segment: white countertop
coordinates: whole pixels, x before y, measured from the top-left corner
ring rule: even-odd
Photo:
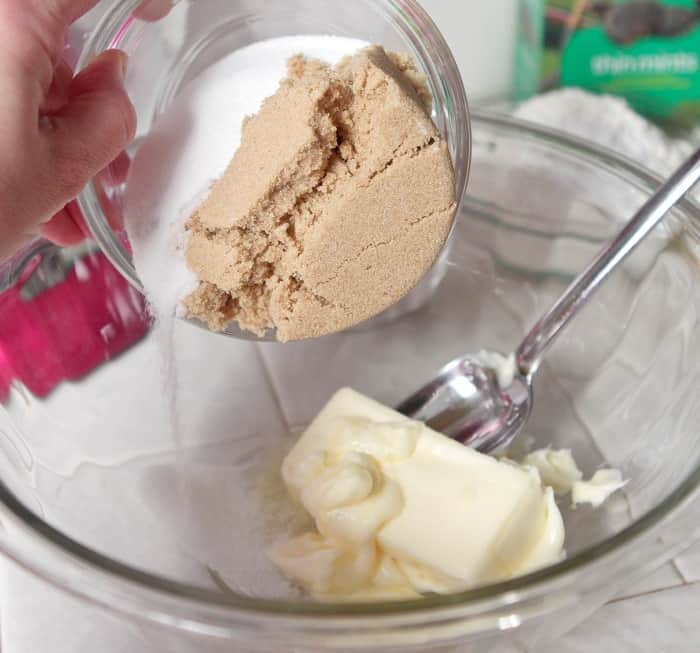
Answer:
[[[700,624],[698,620],[698,607],[700,603],[700,546],[696,546],[676,560],[665,565],[643,581],[625,591],[622,596],[602,608],[589,619],[575,629],[555,645],[545,647],[536,653],[573,653],[595,651],[622,653],[692,653],[700,648]]]

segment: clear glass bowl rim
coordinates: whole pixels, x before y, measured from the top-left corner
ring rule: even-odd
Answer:
[[[129,567],[71,540],[27,508],[0,481],[0,520],[13,527],[13,534],[0,530],[0,552],[30,572],[66,592],[116,612],[185,631],[234,640],[261,637],[272,630],[281,642],[300,635],[327,637],[329,633],[344,634],[359,643],[363,633],[401,633],[405,636],[417,629],[431,627],[431,633],[439,633],[441,627],[453,631],[454,625],[487,613],[491,618],[482,630],[511,627],[498,620],[519,612],[518,624],[551,611],[558,599],[565,600],[568,588],[595,590],[621,581],[636,570],[664,562],[699,533],[692,523],[683,526],[682,543],[667,541],[665,553],[652,559],[630,561],[623,553],[633,545],[656,538],[661,527],[679,523],[700,489],[700,470],[699,466],[665,499],[646,514],[614,536],[546,569],[503,583],[448,596],[433,596],[413,601],[357,604],[317,604],[228,596],[158,577]],[[507,116],[474,112],[472,120],[496,133],[535,142],[595,164],[649,194],[662,182],[660,178],[632,161],[584,141]],[[688,199],[677,208],[687,220],[700,225],[700,206]],[[536,605],[547,597],[548,603]]]

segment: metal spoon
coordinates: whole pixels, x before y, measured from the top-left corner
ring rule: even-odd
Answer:
[[[514,353],[512,382],[499,384],[497,370],[475,360],[474,356],[464,356],[449,363],[435,378],[400,405],[398,411],[476,449],[486,453],[505,447],[522,431],[531,413],[533,401],[533,378],[544,356],[558,336],[608,277],[700,179],[700,148],[668,179],[578,277],[535,325]]]

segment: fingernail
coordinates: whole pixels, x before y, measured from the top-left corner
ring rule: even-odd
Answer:
[[[109,49],[102,52],[93,60],[91,65],[96,64],[102,67],[110,67],[115,74],[119,82],[123,83],[125,79],[128,65],[128,55],[121,50],[115,49]]]

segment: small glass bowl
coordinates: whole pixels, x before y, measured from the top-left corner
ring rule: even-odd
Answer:
[[[138,134],[131,155],[150,131],[155,121],[173,102],[185,85],[223,57],[254,42],[275,37],[309,34],[331,34],[380,44],[389,50],[410,53],[427,79],[433,98],[432,118],[445,138],[454,164],[456,180],[456,197],[461,201],[467,184],[470,158],[470,125],[466,96],[458,68],[447,45],[431,19],[414,0],[357,0],[341,3],[324,0],[278,0],[230,2],[223,0],[178,0],[166,16],[154,22],[141,20],[133,12],[143,0],[115,3],[86,44],[78,66],[84,65],[105,48],[120,48],[129,54],[131,60],[125,85],[138,114]],[[112,262],[137,289],[143,290],[130,254],[126,234],[119,226],[125,187],[108,169],[89,184],[79,198],[80,207],[98,244]],[[360,325],[360,329],[373,328],[420,308],[431,296],[445,273],[448,247],[418,285],[400,302],[372,320]],[[225,333],[241,338],[253,337],[232,324]]]

